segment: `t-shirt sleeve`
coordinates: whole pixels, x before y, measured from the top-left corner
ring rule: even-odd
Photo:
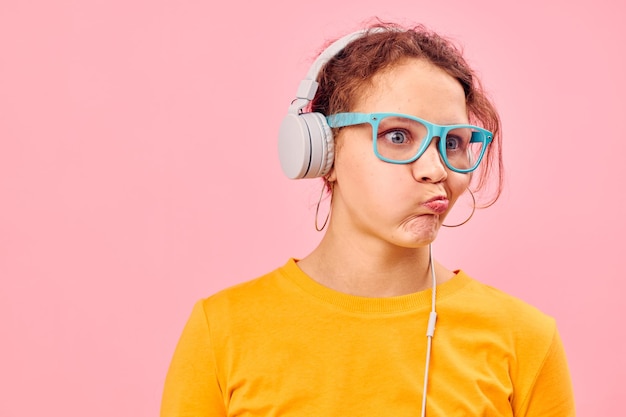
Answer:
[[[223,398],[216,374],[215,358],[211,342],[210,332],[202,301],[198,301],[194,307],[190,317],[187,322],[177,346],[166,377],[161,406],[161,417],[217,417],[226,416]]]
[[[558,332],[555,327],[553,339],[533,384],[522,405],[521,413],[515,415],[529,417],[575,417],[575,408],[572,385],[565,353],[561,339]]]

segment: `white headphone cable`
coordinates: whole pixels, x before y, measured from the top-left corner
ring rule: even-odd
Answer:
[[[432,308],[429,317],[427,330],[426,334],[427,338],[427,350],[424,375],[423,392],[422,400],[421,417],[425,417],[426,413],[426,405],[428,381],[429,370],[431,353],[432,339],[434,335],[435,327],[437,316],[435,305],[436,303],[436,279],[432,255],[432,248],[429,243],[429,258],[432,280]]]

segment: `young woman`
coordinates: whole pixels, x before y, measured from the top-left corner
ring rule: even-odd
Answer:
[[[179,341],[166,381],[161,416],[395,416],[574,416],[574,409],[570,379],[563,348],[553,319],[524,303],[432,260],[430,246],[457,199],[472,186],[478,197],[488,180],[501,185],[501,159],[498,115],[459,51],[448,41],[422,27],[406,29],[383,23],[335,42],[318,58],[301,87],[280,132],[281,163],[287,175],[294,178],[322,176],[331,195],[331,212],[322,242],[305,259],[293,259],[269,274],[221,292],[197,303]]]

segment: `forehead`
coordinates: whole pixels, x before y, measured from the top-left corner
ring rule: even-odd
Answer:
[[[378,112],[395,112],[413,115],[440,124],[467,123],[468,119],[465,95],[461,83],[443,70],[424,59],[410,58],[376,74],[367,85],[363,86],[354,102],[354,108],[350,111],[367,113]]]

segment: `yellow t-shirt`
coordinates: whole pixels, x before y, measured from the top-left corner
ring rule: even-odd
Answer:
[[[202,416],[295,416],[299,417],[362,416],[416,417],[420,413],[426,352],[426,329],[431,303],[431,290],[391,298],[370,298],[347,295],[322,286],[304,274],[292,259],[284,266],[262,277],[220,292],[196,304],[176,349],[166,380],[161,412],[161,417]],[[508,416],[567,417],[575,415],[570,377],[562,345],[553,319],[517,299],[476,281],[459,271],[452,279],[437,287],[437,325],[433,340],[427,403],[427,416]]]

